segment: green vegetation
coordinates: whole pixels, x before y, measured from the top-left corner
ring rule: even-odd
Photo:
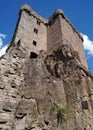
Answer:
[[[48,92],[49,95],[52,96],[54,95],[54,91],[51,89],[49,89]]]
[[[72,54],[73,58],[75,58],[79,60],[80,60],[79,53],[75,51],[73,51]]]
[[[57,116],[57,124],[59,125],[60,124],[61,125],[64,120],[65,122],[65,115],[67,115],[71,113],[71,110],[68,108],[62,108],[55,104],[51,107],[51,111],[50,109],[51,112],[56,112]]]
[[[55,63],[55,57],[52,53],[51,55],[49,55],[45,58],[44,62],[46,65],[50,65]]]
[[[55,111],[59,114],[61,115],[62,114],[68,114],[72,111],[68,108],[62,108],[55,104],[55,106],[54,104],[51,108],[51,111]]]

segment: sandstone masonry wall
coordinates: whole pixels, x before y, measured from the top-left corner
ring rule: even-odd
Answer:
[[[20,13],[20,18],[16,28],[16,32],[15,32],[13,40],[14,44],[17,44],[19,40],[21,44],[21,45],[27,53],[27,55],[30,55],[31,52],[34,52],[38,54],[40,50],[44,50],[48,52],[49,53],[51,53],[59,47],[60,49],[60,44],[68,44],[77,52],[78,52],[82,65],[88,68],[84,51],[83,44],[83,40],[80,34],[79,33],[70,22],[66,17],[62,11],[63,10],[57,10],[49,19],[45,19],[39,15],[34,11],[27,5],[23,5],[21,8]]]
[[[17,26],[17,31],[16,36],[14,40],[14,43],[17,44],[20,39],[21,43],[21,46],[25,49],[27,50],[28,56],[32,50],[33,51],[37,53],[41,50],[47,50],[47,29],[43,22],[38,18],[38,16],[36,17],[32,14],[27,14],[29,13],[25,10],[22,10],[20,16],[21,14],[21,16],[18,27]],[[33,42],[34,40],[34,44]]]
[[[4,56],[0,57],[0,130],[93,130],[93,75],[84,66],[88,67],[85,59],[83,47],[83,41],[81,36],[73,26],[66,18],[61,10],[57,10],[52,16],[52,17],[46,20],[33,11],[27,4],[21,7],[19,19],[10,48],[8,48],[7,52]],[[30,54],[30,52],[35,52],[32,57],[28,57]],[[80,58],[77,56],[79,54]],[[38,56],[36,54],[37,52]]]
[[[48,39],[47,44],[48,48],[48,52],[51,52],[57,48],[62,40],[61,28],[60,23],[60,17],[58,16],[55,17],[57,18],[52,18],[54,19],[49,22],[49,27],[47,29],[47,41]]]
[[[75,30],[73,26],[71,25],[70,24],[67,20],[68,19],[66,19],[62,17],[61,20],[61,25],[62,33],[63,43],[66,44],[71,45],[75,51],[77,51],[79,54],[81,62],[86,68],[87,66],[87,64],[84,51],[83,42],[79,35]]]

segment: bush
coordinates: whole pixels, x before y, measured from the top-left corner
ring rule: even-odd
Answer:
[[[68,114],[72,111],[68,108],[62,108],[56,105],[54,105],[51,107],[51,111],[54,111],[60,114]]]
[[[56,112],[57,116],[57,124],[59,125],[60,124],[61,125],[64,120],[65,122],[65,115],[67,115],[71,113],[71,110],[68,108],[62,108],[55,104],[51,107],[51,112]]]

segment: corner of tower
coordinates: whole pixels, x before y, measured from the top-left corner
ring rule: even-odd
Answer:
[[[31,8],[28,4],[23,4],[20,9],[20,11],[25,10],[29,10],[30,12]]]
[[[57,9],[54,13],[55,15],[60,14],[62,14],[63,16],[64,13],[62,9]]]
[[[49,22],[52,21],[54,20],[52,19],[54,19],[59,15],[65,16],[64,15],[64,14],[63,10],[59,9],[58,8],[48,20]]]

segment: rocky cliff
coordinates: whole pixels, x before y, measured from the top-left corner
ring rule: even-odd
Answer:
[[[5,55],[0,58],[0,130],[93,130],[93,103],[92,105],[93,99],[93,77],[91,73],[84,67],[82,65],[80,61],[78,53],[69,46],[65,44],[57,48],[52,54],[48,55],[45,51],[41,50],[37,56],[27,56],[25,50],[19,45],[12,45],[9,49]]]

